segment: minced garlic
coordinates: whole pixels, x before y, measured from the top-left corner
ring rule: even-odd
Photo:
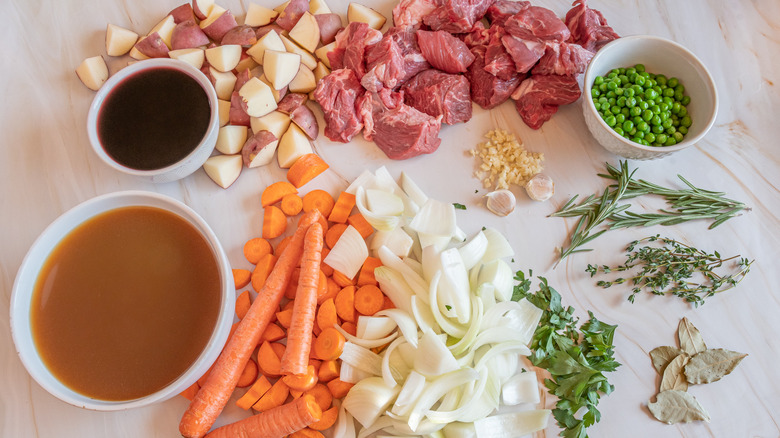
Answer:
[[[487,142],[478,144],[476,149],[470,150],[470,155],[481,158],[482,162],[475,174],[475,176],[481,179],[485,188],[502,189],[508,189],[510,184],[515,184],[523,186],[534,176],[543,170],[542,162],[544,159],[543,154],[526,151],[515,135],[503,130],[492,130],[486,134]]]

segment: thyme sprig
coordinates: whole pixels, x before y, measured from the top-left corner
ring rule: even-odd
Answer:
[[[739,215],[743,210],[749,210],[745,204],[725,197],[725,193],[701,189],[695,186],[679,174],[678,178],[688,187],[683,189],[666,188],[642,179],[633,179],[636,169],[630,170],[626,161],[621,161],[618,168],[606,163],[607,174],[597,174],[603,178],[616,181],[605,189],[601,196],[591,195],[575,205],[577,194],[573,197],[558,211],[549,216],[556,217],[580,217],[567,247],[561,249],[561,255],[559,261],[576,252],[590,251],[581,247],[598,237],[609,229],[658,225],[674,225],[693,220],[711,220],[710,229],[715,228],[727,220]],[[619,204],[619,202],[646,195],[654,195],[662,197],[671,208],[654,213],[639,213],[628,210],[632,204]],[[608,223],[607,227],[598,231],[594,230],[604,223]]]
[[[704,304],[704,299],[731,289],[741,282],[750,270],[753,261],[738,255],[724,258],[716,251],[709,253],[669,238],[656,235],[631,242],[626,249],[627,255],[625,264],[614,267],[593,265],[589,264],[586,270],[593,278],[597,273],[624,272],[637,268],[637,272],[628,277],[621,277],[611,281],[600,280],[596,284],[604,288],[608,288],[616,284],[630,283],[634,286],[628,300],[633,303],[636,295],[643,290],[659,295],[671,295],[676,296],[697,307]],[[730,261],[735,261],[737,271],[726,274],[715,272]],[[653,246],[651,242],[661,242],[663,246]],[[689,281],[695,277],[702,280]]]

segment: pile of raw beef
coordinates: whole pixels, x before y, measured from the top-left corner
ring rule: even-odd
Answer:
[[[449,125],[468,121],[472,115],[471,100],[488,110],[512,97],[520,116],[528,126],[536,130],[557,111],[558,106],[576,101],[581,93],[575,76],[583,73],[589,60],[601,46],[618,37],[599,11],[588,8],[585,0],[576,0],[563,21],[548,9],[532,5],[526,1],[494,0],[402,0],[393,10],[393,26],[384,35],[362,23],[353,22],[337,33],[335,48],[327,54],[333,71],[321,80],[314,94],[323,110],[326,123],[325,134],[332,141],[348,142],[362,130],[365,138],[373,141],[392,159],[404,159],[435,151],[441,142],[438,135],[442,122]]]

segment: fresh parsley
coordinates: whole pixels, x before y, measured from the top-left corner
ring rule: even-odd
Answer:
[[[458,203],[453,203],[453,204],[456,210],[457,209],[462,210],[466,210],[466,206],[464,204]]]

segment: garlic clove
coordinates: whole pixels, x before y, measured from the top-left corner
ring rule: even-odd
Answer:
[[[538,201],[547,201],[554,193],[554,181],[548,176],[540,173],[536,175],[526,183],[525,188],[528,195],[531,199]]]
[[[485,195],[486,201],[486,205],[489,211],[499,216],[506,216],[514,210],[516,203],[516,199],[513,193],[509,190],[505,189],[501,189],[489,193]]]

